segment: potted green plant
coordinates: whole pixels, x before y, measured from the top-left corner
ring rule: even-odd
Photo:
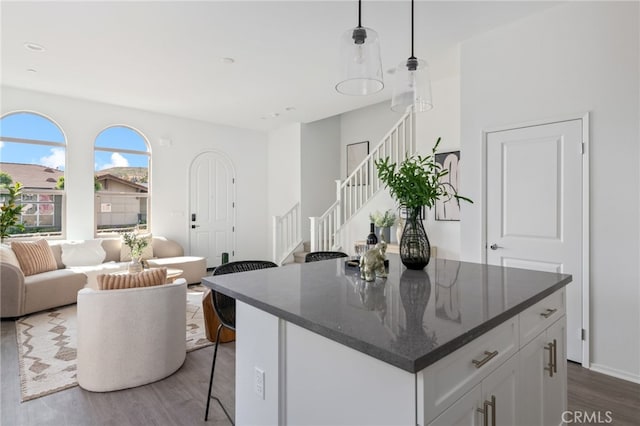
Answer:
[[[130,273],[142,272],[143,267],[141,261],[143,250],[148,246],[149,242],[147,238],[138,236],[137,232],[123,232],[122,237],[123,243],[130,249],[131,255],[131,262],[128,268]]]
[[[11,235],[10,232],[13,229],[24,231],[24,225],[18,222],[24,205],[17,203],[21,196],[21,192],[23,187],[20,182],[16,182],[12,185],[4,183],[5,184],[0,185],[0,188],[5,189],[6,187],[7,194],[1,207],[0,218],[0,239],[3,241]]]
[[[399,203],[401,214],[405,220],[405,224],[400,243],[400,256],[403,263],[409,269],[422,269],[428,264],[430,257],[430,244],[422,223],[423,217],[423,208],[434,208],[436,200],[450,198],[472,202],[469,198],[460,196],[450,184],[440,179],[448,174],[448,170],[444,169],[435,159],[436,151],[441,141],[439,137],[431,152],[425,156],[415,155],[406,159],[399,164],[391,163],[389,157],[375,161],[375,165],[380,179],[389,190],[391,195]]]
[[[394,225],[396,221],[396,216],[393,210],[388,210],[382,213],[379,210],[369,214],[369,218],[372,223],[376,226],[376,234],[380,235],[384,240],[385,242],[390,243],[390,227]]]

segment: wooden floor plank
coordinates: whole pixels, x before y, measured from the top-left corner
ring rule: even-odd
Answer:
[[[76,387],[23,403],[20,402],[20,393],[16,337],[14,322],[3,320],[1,330],[0,357],[0,424],[4,426],[61,426],[144,425],[175,426],[196,425],[225,426],[230,424],[224,413],[216,403],[212,401],[209,421],[204,423],[204,413],[210,368],[214,348],[211,346],[188,353],[184,365],[173,375],[156,383],[131,389],[105,393],[92,393]],[[593,413],[601,412],[601,419],[609,411],[615,425],[640,426],[640,385],[587,370],[576,364],[568,363],[568,403],[570,412]],[[214,394],[220,397],[229,412],[234,413],[235,397],[235,344],[223,344],[219,350],[214,383]],[[596,424],[592,423],[573,423],[578,424]]]

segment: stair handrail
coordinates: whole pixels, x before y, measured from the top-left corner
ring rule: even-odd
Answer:
[[[280,265],[291,255],[296,248],[302,244],[301,219],[301,215],[300,202],[298,202],[286,212],[279,216],[273,216],[272,219],[273,224],[272,228],[273,236],[272,246],[273,252],[273,262]]]
[[[398,162],[414,154],[416,150],[415,133],[415,121],[413,112],[406,112],[396,123],[344,181],[336,180],[336,201],[319,217],[311,217],[311,250],[334,250],[340,247],[339,233],[342,227],[384,186],[378,176],[375,161],[390,157],[391,162]],[[330,217],[333,223],[325,223]]]
[[[337,250],[339,246],[336,239],[336,233],[340,226],[339,219],[339,212],[340,200],[336,200],[321,217],[310,217],[311,228],[310,241],[310,249],[312,252],[317,251],[326,251]]]

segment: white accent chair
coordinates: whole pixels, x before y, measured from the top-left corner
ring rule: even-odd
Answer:
[[[184,362],[186,354],[186,294],[187,284],[185,279],[178,279],[174,283],[148,287],[113,290],[97,290],[85,288],[78,292],[77,307],[78,346],[77,355],[77,377],[79,385],[86,390],[97,392],[105,392],[140,386],[163,379],[178,370]]]

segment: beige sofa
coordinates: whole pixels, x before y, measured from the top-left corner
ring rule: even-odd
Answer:
[[[101,240],[106,256],[104,262],[100,265],[65,268],[62,258],[61,245],[68,241],[53,240],[49,241],[58,269],[29,276],[23,274],[19,262],[11,248],[3,243],[0,249],[0,318],[16,317],[50,308],[76,303],[78,291],[85,287],[94,287],[95,277],[101,273],[108,273],[126,270],[129,262],[120,262],[121,248],[121,238],[106,238]],[[150,267],[159,266],[183,270],[182,277],[190,284],[199,283],[206,274],[206,260],[202,257],[184,256],[183,248],[176,242],[166,238],[153,236],[153,258],[148,261]]]

